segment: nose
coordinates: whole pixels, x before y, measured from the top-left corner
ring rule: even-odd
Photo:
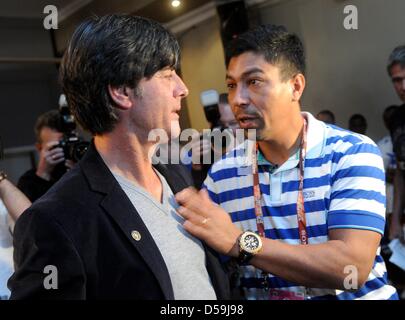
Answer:
[[[184,98],[189,95],[189,91],[187,87],[181,78],[176,74],[177,79],[176,96],[176,97],[178,96]]]
[[[249,96],[248,91],[246,87],[242,85],[237,85],[234,89],[230,91],[229,96],[229,101],[231,106],[243,108],[249,105]]]

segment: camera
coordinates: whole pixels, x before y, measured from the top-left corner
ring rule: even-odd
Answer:
[[[232,130],[223,126],[220,119],[221,117],[219,110],[219,95],[217,91],[212,89],[204,91],[200,94],[200,99],[204,109],[204,113],[207,120],[211,125],[211,134],[207,137],[201,136],[201,139],[208,139],[211,141],[212,149],[218,153],[222,153],[228,149],[230,144],[233,140],[233,134]]]
[[[82,140],[78,135],[76,131],[76,125],[75,120],[69,109],[67,105],[65,96],[61,95],[59,102],[59,107],[60,121],[63,137],[55,147],[58,147],[63,149],[65,159],[73,160],[74,162],[78,162],[83,156],[87,150],[89,145],[89,142]]]
[[[204,111],[205,116],[207,120],[211,125],[211,129],[221,126],[220,119],[219,106],[218,108],[219,102],[219,95],[217,91],[215,90],[205,90],[207,91],[203,91],[200,95],[201,104],[203,105]]]

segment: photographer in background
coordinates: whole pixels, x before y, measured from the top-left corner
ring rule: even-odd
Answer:
[[[36,138],[36,142],[35,146],[39,153],[39,162],[37,167],[29,170],[21,176],[18,182],[18,188],[33,202],[39,198],[47,192],[55,182],[59,180],[68,169],[72,168],[75,163],[71,160],[66,159],[62,148],[58,146],[59,142],[63,137],[63,126],[60,114],[58,110],[51,110],[39,116],[34,129]]]
[[[333,112],[329,110],[321,110],[316,116],[317,119],[324,122],[324,123],[329,124],[335,125],[336,123],[335,116]]]

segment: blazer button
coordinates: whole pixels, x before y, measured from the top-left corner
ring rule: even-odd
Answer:
[[[137,231],[135,230],[131,232],[131,234],[132,238],[136,241],[140,241],[141,239],[141,234]]]

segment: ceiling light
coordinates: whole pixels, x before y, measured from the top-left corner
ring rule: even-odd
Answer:
[[[181,2],[178,0],[173,0],[171,3],[172,6],[176,8],[180,6]]]

